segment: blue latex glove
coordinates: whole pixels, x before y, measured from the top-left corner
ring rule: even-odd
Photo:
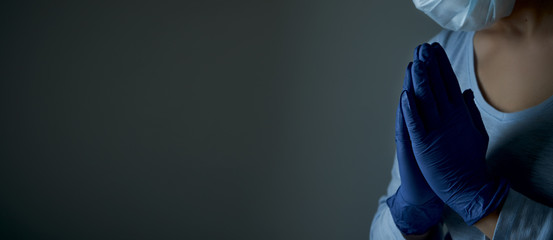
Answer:
[[[473,100],[472,91],[468,90],[462,94],[457,80],[445,53],[438,43],[431,45],[425,44],[419,47],[419,51],[413,64],[413,84],[414,92],[407,91],[401,98],[401,105],[412,144],[414,155],[420,169],[429,185],[440,199],[462,217],[467,224],[471,225],[495,210],[502,202],[508,193],[509,186],[505,179],[494,179],[486,171],[485,157],[488,144],[488,136],[478,110]]]
[[[401,179],[401,184],[396,193],[386,200],[397,228],[405,235],[420,234],[426,233],[432,227],[438,224],[441,218],[444,205],[442,201],[436,196],[424,178],[418,166],[414,156],[407,128],[406,127],[401,106],[399,104],[396,115],[396,136],[395,136],[398,165]],[[411,76],[411,68],[412,64],[410,63],[405,74],[403,95],[407,91],[413,91]]]

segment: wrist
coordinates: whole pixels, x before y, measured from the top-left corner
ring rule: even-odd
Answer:
[[[441,233],[442,232],[439,227],[439,225],[434,225],[426,232],[422,234],[411,234],[409,235],[402,232],[403,237],[407,240],[435,240],[440,239]]]
[[[423,204],[417,205],[412,204],[406,201],[403,198],[400,190],[398,188],[398,192],[387,199],[387,204],[395,224],[402,233],[406,235],[418,235],[426,233],[429,229],[438,224],[441,219],[443,210],[444,204],[437,196],[435,196]]]
[[[499,217],[503,203],[502,203],[498,208],[491,213],[484,217],[474,224],[475,228],[476,227],[490,239],[493,239],[494,234],[497,223],[499,219]]]
[[[495,181],[491,181],[479,187],[473,189],[472,193],[467,192],[468,194],[463,197],[456,199],[449,204],[448,205],[458,213],[464,220],[466,224],[473,225],[499,208],[508,194],[510,187],[509,183],[504,179],[500,179]],[[467,203],[469,204],[457,204],[463,202]]]

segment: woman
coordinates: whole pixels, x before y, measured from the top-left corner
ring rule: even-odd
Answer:
[[[416,49],[413,63],[408,65],[396,121],[396,156],[387,195],[381,198],[371,229],[371,239],[500,239],[553,239],[553,184],[550,179],[553,162],[553,143],[551,139],[553,126],[553,1],[533,0],[464,1],[449,0],[439,1],[414,1],[415,5],[444,27],[453,30],[444,30],[429,41],[437,44],[423,44]]]

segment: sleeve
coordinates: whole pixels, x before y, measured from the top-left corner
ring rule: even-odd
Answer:
[[[386,202],[387,199],[396,192],[400,185],[400,179],[397,159],[397,155],[395,155],[392,169],[391,173],[392,177],[390,182],[387,188],[387,194],[379,198],[377,211],[373,219],[370,231],[370,239],[373,240],[390,239],[388,240],[399,239],[404,239],[401,233],[395,224],[393,220],[391,215],[390,210]]]
[[[534,201],[512,189],[511,189],[503,205],[494,234],[494,240],[515,239],[529,239],[544,240],[553,239],[553,209],[547,206]]]

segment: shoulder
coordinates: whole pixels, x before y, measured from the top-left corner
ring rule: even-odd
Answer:
[[[437,42],[441,44],[444,48],[447,46],[457,46],[460,44],[465,43],[471,39],[471,37],[474,33],[473,32],[459,31],[443,30],[437,34],[428,41],[430,43]]]
[[[438,42],[444,49],[450,58],[450,60],[455,59],[457,55],[463,55],[467,53],[467,48],[472,47],[472,41],[474,34],[474,32],[444,30],[443,30],[428,41],[429,43]]]

